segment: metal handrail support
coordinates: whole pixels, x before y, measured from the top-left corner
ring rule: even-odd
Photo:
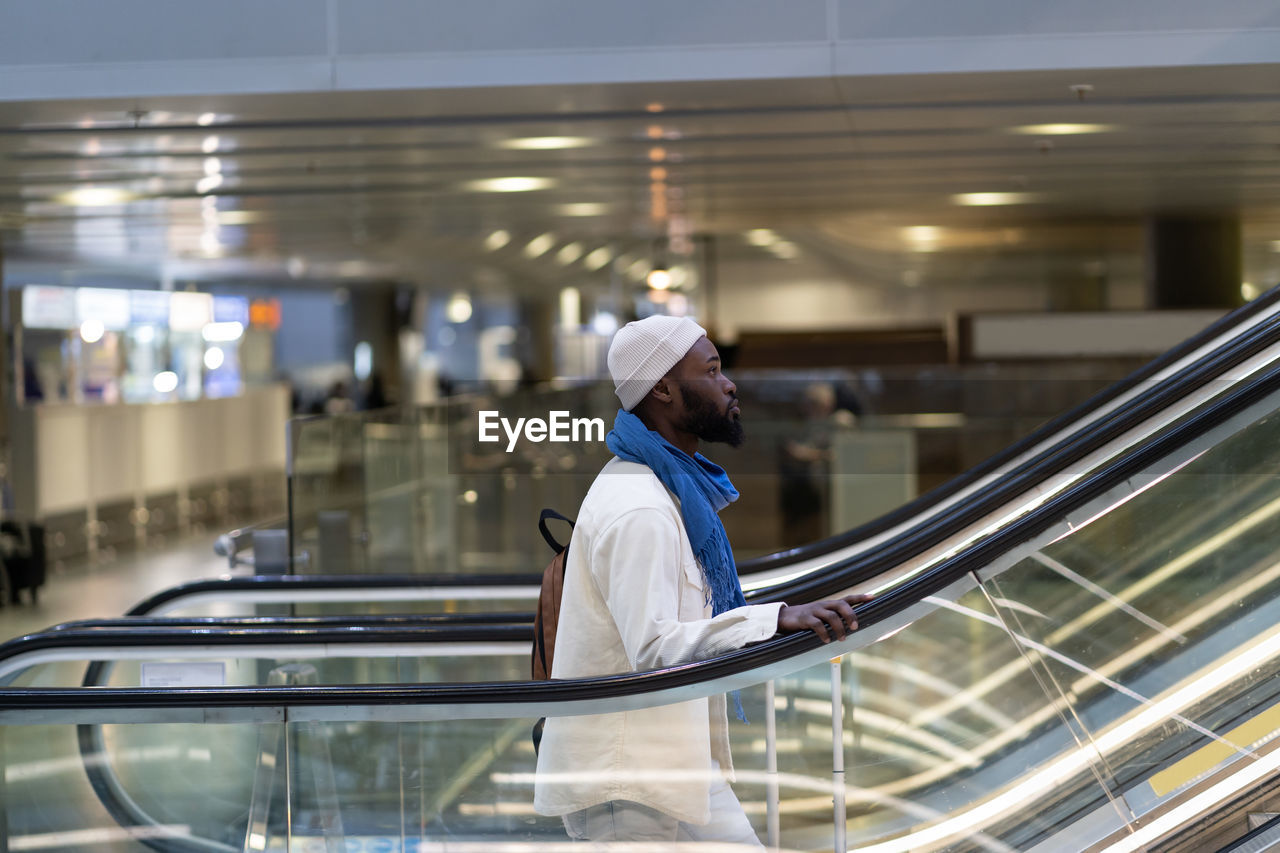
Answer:
[[[270,845],[270,808],[278,780],[284,780],[285,850],[293,850],[294,775],[292,758],[296,748],[296,735],[291,732],[288,723],[264,724],[259,735],[258,759],[250,801],[249,816],[243,850],[248,853],[266,850]],[[327,739],[316,722],[308,722],[307,726],[309,737],[323,754],[313,771],[321,827],[326,853],[343,853],[346,846],[336,790],[336,782]],[[294,663],[283,665],[272,670],[268,682],[273,685],[318,684],[317,670],[312,664]]]
[[[779,789],[777,755],[776,709],[775,704],[775,682],[771,679],[765,683],[766,716],[765,720],[766,740],[766,780],[767,834],[768,846],[770,850],[777,851],[780,847],[780,828]]]
[[[833,749],[833,804],[834,850],[841,853],[847,849],[846,831],[847,827],[843,725],[842,658],[838,657],[831,660],[830,665]]]

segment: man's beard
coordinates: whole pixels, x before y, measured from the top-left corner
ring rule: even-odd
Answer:
[[[706,442],[725,443],[734,448],[741,446],[745,439],[744,429],[739,419],[718,410],[711,400],[685,386],[684,397],[686,409],[682,428]],[[727,406],[732,407],[737,401],[735,396]]]

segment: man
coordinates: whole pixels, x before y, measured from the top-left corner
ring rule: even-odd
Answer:
[[[690,319],[657,316],[628,324],[614,336],[607,362],[622,406],[606,444],[617,456],[605,465],[581,505],[567,561],[552,671],[553,678],[576,678],[660,668],[713,657],[782,632],[813,630],[825,641],[842,638],[857,626],[852,604],[869,599],[865,595],[792,607],[779,603],[746,606],[725,532],[717,512],[738,496],[723,469],[697,453],[699,440],[740,445],[744,437],[735,385],[721,372],[719,355],[700,327]],[[761,847],[726,779],[733,778],[724,695],[639,710],[548,719],[541,743],[535,789],[535,807],[540,814],[562,816],[571,838],[596,841],[719,841]]]

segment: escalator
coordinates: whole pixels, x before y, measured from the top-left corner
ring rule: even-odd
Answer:
[[[535,719],[715,700],[727,690],[740,690],[751,725],[732,725],[738,792],[760,835],[786,850],[955,851],[1214,850],[1244,840],[1250,815],[1274,814],[1280,776],[1280,612],[1280,370],[1274,345],[1220,381],[1197,386],[1139,430],[1129,425],[1067,466],[1062,481],[1006,495],[944,540],[887,547],[899,564],[874,576],[885,592],[858,612],[864,628],[842,643],[824,647],[809,634],[779,638],[717,658],[659,671],[562,682],[190,687],[35,687],[0,691],[9,849],[69,849],[96,831],[100,849],[132,850],[171,844],[217,849],[568,850],[559,821],[532,813],[533,749],[526,736]],[[110,761],[129,793],[147,805],[155,825],[124,828],[91,799],[56,787],[85,777],[74,730],[81,725],[102,726],[102,748],[88,763]],[[868,580],[868,562],[843,558],[793,584],[791,594],[829,595]],[[625,769],[679,784],[681,779],[656,766]]]

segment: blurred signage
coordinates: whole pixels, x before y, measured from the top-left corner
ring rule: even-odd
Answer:
[[[49,286],[27,286],[22,289],[22,323],[26,328],[71,329],[77,327],[75,289]]]
[[[125,290],[97,288],[77,288],[76,293],[76,319],[77,325],[93,320],[100,322],[104,331],[123,331],[130,325],[131,313],[131,305],[129,291]]]
[[[168,325],[170,313],[170,293],[165,291],[130,290],[130,310],[131,322],[136,325]]]
[[[281,307],[278,299],[253,299],[249,307],[249,321],[251,326],[270,329],[272,331],[278,330],[281,322]]]
[[[250,303],[247,297],[213,295],[213,322],[218,323],[237,322],[247,327],[250,323]]]
[[[208,293],[173,292],[170,296],[169,326],[174,331],[201,331],[203,327],[212,321],[213,309],[213,297]]]

